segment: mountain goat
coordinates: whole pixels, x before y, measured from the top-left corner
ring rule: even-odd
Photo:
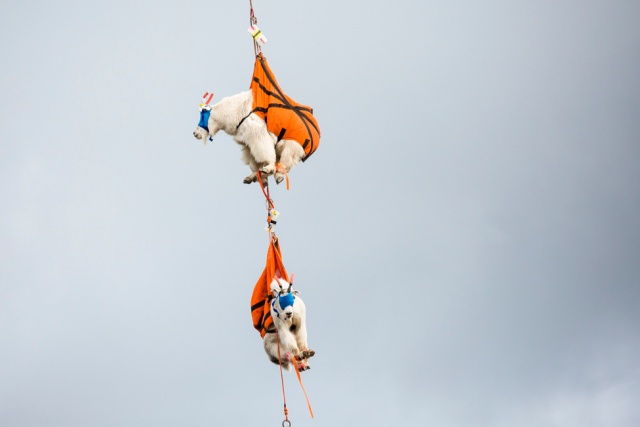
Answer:
[[[298,291],[292,289],[292,284],[275,277],[270,286],[272,294],[270,312],[275,326],[275,330],[267,332],[264,337],[264,348],[270,360],[276,364],[281,364],[283,368],[289,370],[294,358],[299,371],[310,369],[308,359],[314,355],[315,351],[308,349],[306,323],[306,307],[299,295]]]
[[[205,143],[221,130],[233,137],[235,142],[242,147],[242,161],[250,167],[252,173],[242,180],[246,185],[257,181],[256,171],[262,172],[263,184],[266,184],[267,176],[275,174],[274,178],[278,184],[285,178],[285,174],[305,156],[305,151],[299,143],[293,140],[285,139],[278,140],[277,136],[268,130],[265,121],[252,111],[253,96],[251,91],[247,91],[224,98],[213,106],[201,105],[201,120],[193,134],[198,139]]]

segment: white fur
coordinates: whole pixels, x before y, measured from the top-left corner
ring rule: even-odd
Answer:
[[[285,369],[290,370],[291,360],[295,358],[299,371],[310,369],[308,359],[316,353],[308,348],[306,324],[306,307],[298,292],[292,289],[290,284],[281,279],[274,279],[271,285],[272,295],[276,298],[275,307],[271,305],[271,314],[277,333],[267,333],[264,338],[264,348],[272,363],[281,364]],[[278,303],[277,296],[292,293],[296,296],[293,305],[282,309]]]
[[[206,144],[207,140],[221,130],[233,137],[236,142],[242,146],[242,161],[249,166],[252,172],[243,181],[248,184],[257,181],[256,171],[263,173],[263,183],[266,184],[267,176],[275,173],[275,179],[278,184],[285,178],[284,173],[276,169],[276,163],[280,163],[288,173],[306,154],[299,143],[293,140],[282,140],[277,143],[277,136],[269,132],[264,121],[254,113],[251,113],[253,100],[252,91],[246,91],[239,94],[224,98],[212,107],[208,123],[209,132],[199,126],[193,133],[196,138],[202,140]],[[244,117],[246,118],[238,128],[238,125]]]

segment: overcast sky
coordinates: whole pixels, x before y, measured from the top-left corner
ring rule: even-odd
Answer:
[[[318,152],[290,173],[291,190],[275,185],[271,193],[281,214],[277,228],[285,264],[307,304],[309,345],[317,352],[303,378],[316,418],[311,420],[293,372],[284,375],[292,426],[575,427],[636,427],[640,420],[640,3],[632,0],[442,1],[254,0],[259,25],[269,40],[263,51],[282,87],[297,101],[313,106],[323,134]],[[193,137],[202,92],[213,91],[215,101],[249,88],[254,59],[247,1],[2,1],[0,10],[0,427],[280,426],[283,418],[280,375],[263,351],[259,334],[252,327],[249,306],[252,289],[264,267],[267,245],[265,202],[258,186],[241,183],[248,171],[232,138],[221,133],[205,146]]]

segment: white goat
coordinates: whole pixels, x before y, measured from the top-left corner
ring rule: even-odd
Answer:
[[[268,131],[266,124],[259,116],[252,112],[253,96],[251,91],[246,91],[239,94],[224,98],[216,104],[210,107],[210,113],[207,126],[208,130],[200,126],[193,132],[194,136],[206,143],[208,139],[213,137],[218,131],[222,130],[234,138],[237,143],[242,146],[242,159],[250,168],[252,173],[245,178],[243,182],[247,184],[257,181],[256,171],[260,171],[263,175],[263,184],[266,184],[267,176],[275,173],[274,178],[278,184],[284,179],[285,175],[282,170],[276,170],[276,163],[280,163],[288,173],[305,155],[304,150],[300,144],[294,140],[283,139],[278,141],[276,135]]]
[[[264,348],[271,361],[276,364],[280,364],[288,371],[294,357],[300,372],[309,369],[308,359],[316,353],[308,348],[306,324],[306,307],[299,295],[298,291],[292,289],[292,285],[279,278],[275,278],[270,286],[273,296],[270,309],[275,328],[274,332],[268,332],[264,337]]]

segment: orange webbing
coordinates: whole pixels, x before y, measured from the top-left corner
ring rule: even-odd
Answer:
[[[288,190],[290,189],[290,185],[289,178],[286,168],[280,163],[276,163],[276,170],[285,174],[286,182],[286,189]]]
[[[311,405],[302,381],[298,365],[296,361],[295,356],[292,360],[297,377],[303,391],[308,407],[311,417],[312,418],[314,418],[314,416]]]

